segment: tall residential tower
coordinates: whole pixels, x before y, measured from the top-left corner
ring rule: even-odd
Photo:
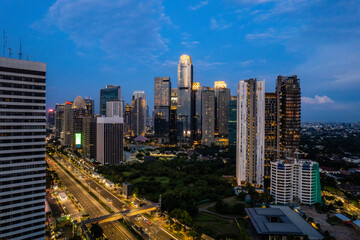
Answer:
[[[155,77],[154,96],[154,122],[155,138],[158,143],[169,143],[170,119],[170,110],[171,86],[170,77]]]

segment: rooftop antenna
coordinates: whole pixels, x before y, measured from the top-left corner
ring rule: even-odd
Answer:
[[[26,55],[27,59],[28,62],[29,60],[29,55]]]
[[[5,57],[5,52],[7,43],[7,39],[5,30],[3,30],[3,57]]]
[[[22,55],[23,55],[22,51],[21,38],[20,41],[20,48],[19,55],[19,59],[22,59]]]
[[[9,58],[11,58],[12,54],[12,50],[13,49],[9,48]]]

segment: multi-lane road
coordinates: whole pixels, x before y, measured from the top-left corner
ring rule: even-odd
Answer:
[[[46,158],[50,166],[57,172],[59,177],[62,182],[66,187],[71,194],[76,198],[83,208],[86,213],[92,218],[100,216],[109,214],[101,205],[70,176],[54,161],[49,158]],[[115,222],[101,224],[102,229],[103,227],[104,232],[108,239],[113,240],[121,239],[132,240],[138,239],[131,233],[119,222],[115,221]]]
[[[56,160],[58,161],[70,172],[87,187],[103,199],[103,201],[111,207],[113,211],[117,212],[129,209],[124,203],[121,198],[115,195],[103,186],[94,180],[88,174],[83,171],[81,171],[71,163],[63,158],[59,156],[55,156]],[[171,234],[161,227],[159,225],[156,221],[149,224],[149,221],[145,221],[143,215],[141,216],[135,216],[129,217],[130,221],[139,227],[142,227],[142,229],[151,239],[168,240],[173,239],[177,238]],[[77,189],[81,190],[89,195],[80,185]],[[91,202],[95,202],[99,205],[101,205],[94,200],[91,196]],[[106,211],[103,215],[109,214]],[[92,219],[93,216],[89,214]],[[96,217],[102,215],[98,214]],[[70,178],[72,177],[65,174]],[[75,182],[72,178],[71,181]],[[80,202],[80,199],[77,200]],[[86,212],[85,207],[83,206]]]

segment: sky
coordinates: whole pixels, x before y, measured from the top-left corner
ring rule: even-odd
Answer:
[[[79,95],[95,99],[97,112],[99,112],[99,101],[100,89],[109,84],[122,86],[122,97],[129,103],[134,90],[142,90],[146,93],[148,105],[152,109],[154,101],[154,76],[171,76],[172,87],[177,87],[177,65],[182,54],[191,55],[194,71],[194,82],[200,82],[202,86],[213,86],[215,81],[225,81],[230,89],[232,95],[236,95],[237,82],[251,78],[265,79],[266,92],[275,92],[275,82],[278,75],[296,75],[300,78],[302,98],[302,121],[348,122],[360,121],[360,1],[354,0],[186,0],[179,1],[135,0],[3,0],[0,3],[0,30],[6,32],[6,40],[5,57],[9,56],[8,48],[12,48],[12,57],[18,57],[20,39],[22,44],[23,58],[47,63],[47,108],[54,108],[55,104],[73,100]],[[3,35],[0,39],[3,47]],[[4,56],[1,48],[0,56]]]

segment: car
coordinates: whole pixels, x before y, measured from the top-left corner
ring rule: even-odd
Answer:
[[[147,224],[151,226],[152,225],[151,221],[147,221]]]

